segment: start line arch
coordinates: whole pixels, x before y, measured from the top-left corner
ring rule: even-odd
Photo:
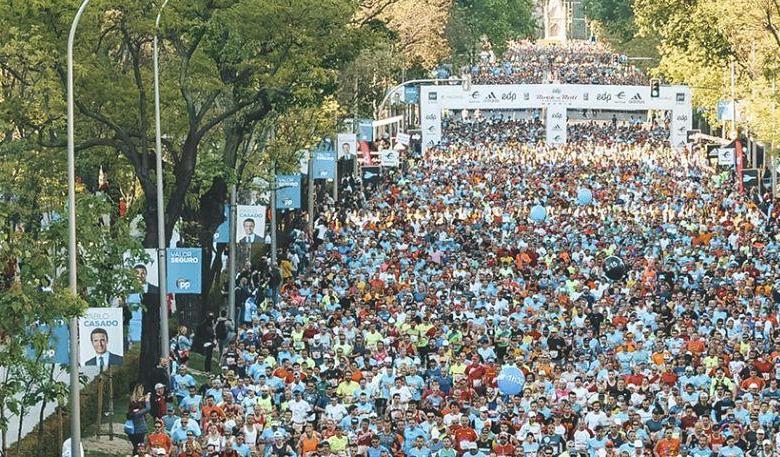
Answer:
[[[650,86],[545,84],[530,84],[526,85],[474,85],[467,91],[460,85],[437,85],[420,86],[420,97],[422,145],[427,149],[438,143],[442,135],[442,110],[529,109],[546,108],[546,141],[551,144],[567,143],[567,109],[589,109],[622,111],[661,110],[671,112],[670,135],[670,144],[675,147],[685,146],[687,131],[692,129],[692,109],[690,88],[686,86],[661,86],[659,97],[651,98]]]

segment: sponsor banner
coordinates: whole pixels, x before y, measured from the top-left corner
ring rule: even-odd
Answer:
[[[301,206],[301,174],[293,174],[291,175],[278,175],[276,184],[277,188],[276,201],[276,209],[299,209]]]
[[[123,365],[123,317],[121,308],[88,308],[83,317],[79,318],[79,358],[81,366],[96,367],[102,371],[110,366]]]
[[[399,152],[391,149],[385,149],[379,151],[380,158],[380,162],[381,166],[386,167],[398,167],[400,164],[400,156]]]
[[[559,106],[549,106],[546,111],[545,128],[546,126],[546,142],[549,144],[564,144],[567,140],[567,108]]]
[[[313,175],[314,179],[335,179],[336,173],[337,159],[336,152],[331,150],[320,150],[314,152]]]
[[[354,157],[357,153],[357,135],[352,133],[339,133],[337,136],[337,141],[338,159],[350,158]]]
[[[265,242],[266,212],[266,206],[262,205],[237,205],[236,232],[236,239],[239,245],[247,245]]]
[[[368,183],[373,182],[377,182],[380,178],[380,174],[381,172],[379,167],[362,167],[361,177],[362,181]]]
[[[63,319],[58,319],[52,325],[40,324],[34,326],[31,330],[33,334],[43,334],[47,339],[46,345],[39,359],[36,349],[31,346],[27,348],[27,357],[31,360],[38,360],[42,363],[50,363],[65,364],[69,363],[69,329],[68,322]]]
[[[411,136],[409,134],[405,133],[398,133],[396,136],[396,141],[401,144],[407,146],[408,146],[411,140]]]
[[[749,193],[752,189],[760,186],[759,170],[754,168],[744,169],[742,176],[742,183],[745,191]]]
[[[732,148],[717,148],[716,151],[717,151],[718,165],[725,166],[735,166],[735,150]]]
[[[461,85],[425,86],[420,87],[422,148],[427,149],[441,141],[441,114],[443,110],[457,111],[479,109],[528,109],[558,107],[570,109],[591,109],[628,111],[643,110],[658,110],[671,111],[673,115],[670,141],[674,147],[685,146],[687,131],[692,129],[692,113],[690,89],[686,86],[661,86],[659,97],[650,97],[650,86],[571,85],[549,84],[531,84],[529,85],[473,85],[469,91],[464,91]]]
[[[201,294],[202,248],[169,248],[167,252],[166,267],[167,265],[167,292],[175,294]]]

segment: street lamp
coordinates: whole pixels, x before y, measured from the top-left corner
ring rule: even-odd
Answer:
[[[166,262],[164,204],[163,193],[164,189],[162,159],[162,154],[160,110],[159,71],[159,59],[158,42],[159,28],[162,12],[169,1],[165,0],[162,4],[156,18],[153,45],[154,86],[155,96],[156,162],[156,175],[157,187],[156,204],[157,208],[158,268],[158,274],[160,309],[160,339],[161,357],[166,357],[169,352],[169,339],[166,270]]]
[[[84,0],[79,8],[71,25],[67,43],[67,78],[66,82],[67,100],[67,167],[68,189],[68,224],[69,240],[68,244],[69,262],[69,282],[70,290],[74,297],[78,297],[77,280],[76,209],[75,186],[75,154],[74,131],[74,117],[73,50],[76,30],[80,19],[90,0]],[[80,399],[78,325],[78,318],[72,317],[69,324],[70,336],[70,383],[69,400],[70,404],[71,456],[81,456]]]

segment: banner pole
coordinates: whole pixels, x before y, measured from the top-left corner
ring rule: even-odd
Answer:
[[[228,277],[228,315],[235,323],[235,314],[236,310],[235,301],[235,288],[236,266],[236,223],[237,209],[236,205],[237,195],[236,185],[234,182],[230,189],[230,208],[229,227],[230,231],[229,238],[229,254]]]

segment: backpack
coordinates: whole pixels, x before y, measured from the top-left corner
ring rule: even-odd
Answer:
[[[215,330],[215,334],[216,338],[220,340],[224,340],[227,336],[226,320],[224,319],[219,319],[216,325]]]

